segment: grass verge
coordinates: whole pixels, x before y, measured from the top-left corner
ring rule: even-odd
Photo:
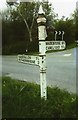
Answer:
[[[77,112],[76,106],[77,104],[76,96],[75,94],[71,94],[64,90],[60,90],[59,88],[55,87],[53,88],[47,87],[48,94],[48,98],[45,102],[45,100],[40,98],[40,87],[39,85],[27,82],[20,81],[12,79],[8,77],[3,77],[2,80],[2,113],[3,119],[6,118],[39,118],[60,118],[58,119],[65,118],[76,118]]]

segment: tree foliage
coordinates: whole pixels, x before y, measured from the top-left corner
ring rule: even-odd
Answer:
[[[69,19],[64,20],[62,19],[58,21],[57,21],[55,26],[56,26],[57,31],[64,31],[65,32],[64,37],[65,42],[66,40],[67,45],[71,44],[71,43],[75,42],[75,31],[76,33],[75,24],[74,25],[73,20]],[[59,36],[57,36],[60,41],[61,39],[61,35]]]
[[[76,27],[76,40],[78,40],[78,11],[77,8],[75,12],[74,10],[73,19],[75,21]]]
[[[19,5],[9,7],[10,14],[7,14],[7,18],[9,15],[9,20],[3,20],[3,37],[4,35],[3,40],[3,54],[6,54],[6,50],[4,49],[8,49],[7,52],[7,54],[10,54],[10,52],[19,53],[25,53],[26,48],[28,51],[29,52],[38,51],[38,39],[37,35],[38,37],[37,31],[38,33],[37,28],[38,30],[37,26],[37,22],[36,21],[38,16],[38,12],[40,4],[42,4],[43,7],[46,14],[47,21],[49,21],[53,20],[54,14],[51,7],[52,7],[50,3],[49,5],[49,2],[45,2],[41,3],[40,2],[34,3],[36,2],[30,3],[31,2],[28,2],[24,3],[20,3]],[[50,22],[46,23],[49,25],[48,23]],[[52,25],[52,22],[51,23]],[[33,40],[30,40],[31,39]],[[31,41],[33,42],[30,42]],[[8,46],[10,47],[7,47]],[[33,47],[34,46],[36,47]]]
[[[13,7],[11,3],[10,7],[8,4],[8,9],[2,13],[2,23],[3,27],[2,31],[3,43],[3,54],[10,54],[25,53],[25,52],[27,48],[28,52],[34,52],[38,51],[38,28],[37,23],[36,21],[38,16],[38,12],[40,4],[42,4],[43,8],[45,12],[45,16],[47,20],[46,26],[47,30],[48,38],[47,36],[46,40],[54,40],[54,30],[61,31],[65,31],[64,38],[64,39],[68,45],[74,42],[75,40],[75,31],[77,34],[78,30],[76,26],[77,22],[75,22],[75,20],[77,21],[78,19],[77,13],[76,12],[72,15],[72,19],[68,19],[70,18],[64,20],[64,18],[63,16],[61,20],[55,18],[58,16],[54,13],[54,11],[52,6],[53,5],[48,2],[46,2],[43,0],[43,2],[42,3],[38,2],[24,2],[24,3],[22,2],[18,5],[14,4]],[[61,36],[57,36],[57,39],[61,40]],[[33,42],[30,42],[31,41]]]

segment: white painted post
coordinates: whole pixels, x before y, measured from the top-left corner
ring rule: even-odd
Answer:
[[[41,94],[41,98],[44,98],[46,101],[47,97],[47,93],[46,78],[46,52],[45,54],[46,50],[46,45],[45,38],[47,37],[46,30],[46,25],[45,27],[46,23],[46,18],[44,16],[44,12],[41,5],[40,4],[40,8],[39,9],[37,21],[38,25],[38,32],[39,46],[39,58],[40,72],[40,82]]]
[[[55,40],[56,42],[56,37],[58,32],[56,30],[55,32]]]
[[[64,30],[63,32],[62,30],[62,42],[63,40]]]

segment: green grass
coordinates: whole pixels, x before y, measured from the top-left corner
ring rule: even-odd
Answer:
[[[69,45],[67,45],[66,49],[71,49],[77,47],[77,43],[76,42]]]
[[[52,88],[48,87],[47,89],[48,93],[48,98],[45,102],[45,100],[40,98],[40,86],[36,84],[31,83],[22,81],[14,80],[8,77],[3,77],[2,80],[2,103],[2,114],[3,118],[60,118],[58,119],[65,118],[76,118],[76,96],[75,94],[71,94],[64,90],[60,90],[60,89],[56,87]]]

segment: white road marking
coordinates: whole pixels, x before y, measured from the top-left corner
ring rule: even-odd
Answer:
[[[62,56],[71,56],[71,52],[70,54],[65,54]]]

